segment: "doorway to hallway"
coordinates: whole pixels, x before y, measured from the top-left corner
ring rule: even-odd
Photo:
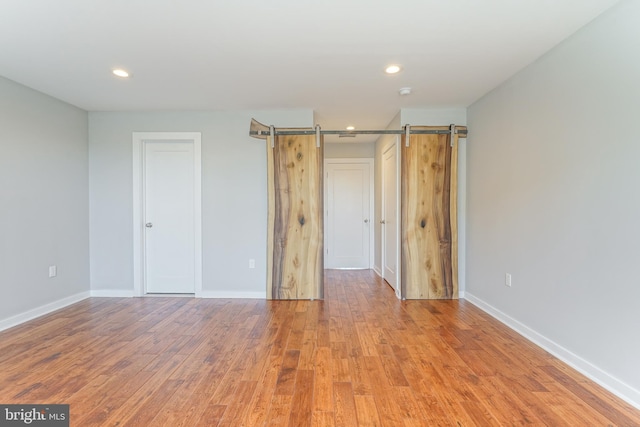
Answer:
[[[325,160],[325,260],[324,267],[330,269],[368,269],[372,267],[373,249],[373,159],[367,158],[361,158],[339,159],[333,158]]]

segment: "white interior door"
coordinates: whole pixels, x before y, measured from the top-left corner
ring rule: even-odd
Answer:
[[[149,140],[144,142],[144,198],[145,284],[147,293],[195,293],[195,230],[194,177],[194,141],[153,141]]]
[[[383,278],[397,291],[398,279],[397,275],[398,255],[398,223],[397,219],[398,205],[397,190],[398,178],[397,174],[398,170],[397,165],[397,144],[392,144],[383,154],[383,210],[381,224],[382,222],[383,248]]]
[[[364,269],[370,268],[371,252],[371,236],[372,200],[371,189],[372,159],[348,160],[328,159],[325,165],[326,180],[325,185],[325,206],[326,210],[325,233],[326,239],[325,268]]]

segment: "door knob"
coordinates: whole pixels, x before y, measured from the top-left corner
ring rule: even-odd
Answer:
[[[368,223],[370,221],[368,219],[364,219],[364,223]]]
[[[150,228],[154,227],[152,226],[154,225],[150,222],[149,222],[145,224],[145,227]]]
[[[380,223],[381,224],[385,224],[385,220],[381,220]]]

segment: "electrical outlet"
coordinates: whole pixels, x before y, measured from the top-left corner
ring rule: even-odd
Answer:
[[[249,262],[249,267],[250,269],[254,269],[255,267],[255,259],[250,259]]]
[[[505,273],[505,286],[511,287],[512,285],[512,277],[510,273]]]
[[[49,266],[49,278],[52,278],[57,276],[57,266],[53,265],[54,266]]]

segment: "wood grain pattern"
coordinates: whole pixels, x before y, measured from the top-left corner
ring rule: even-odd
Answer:
[[[267,139],[268,187],[268,238],[267,293],[269,299],[323,299],[323,183],[322,176],[323,154],[323,143],[317,148],[315,136],[295,135],[293,136],[276,136],[273,149],[271,146],[271,137]]]
[[[525,425],[570,426],[640,426],[640,412],[463,300],[397,300],[392,289],[371,271],[331,271],[326,272],[326,297],[324,301],[222,300],[171,298],[90,299],[0,333],[0,403],[70,403],[71,426],[274,426],[297,427]]]
[[[453,135],[453,148],[450,135],[427,134],[425,135],[411,135],[408,148],[403,135],[402,144],[401,191],[402,244],[401,257],[401,284],[402,296],[407,299],[458,299],[457,258],[458,245],[457,238],[457,167],[458,135]],[[449,129],[446,127],[415,127],[411,129]]]

